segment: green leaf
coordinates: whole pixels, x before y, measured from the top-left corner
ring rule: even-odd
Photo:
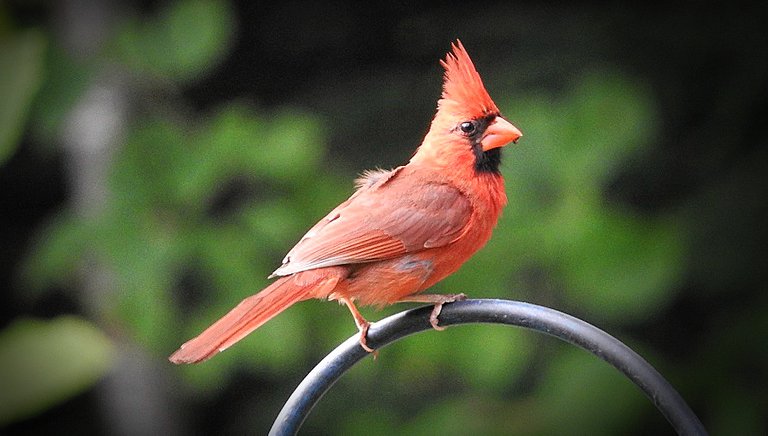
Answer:
[[[172,80],[187,81],[195,79],[210,68],[225,55],[232,39],[234,23],[233,14],[226,2],[218,0],[181,0],[174,3],[157,16],[147,22],[134,21],[127,23],[117,37],[116,46],[117,56],[130,67],[136,70]]]
[[[13,154],[25,125],[31,102],[42,82],[43,76],[43,62],[46,42],[42,34],[37,31],[32,30],[14,35],[7,39],[0,40],[0,165]]]
[[[88,59],[74,58],[65,48],[53,41],[45,56],[44,71],[45,79],[33,103],[30,130],[36,141],[36,145],[53,150],[59,145],[59,136],[72,108],[81,98],[98,72],[98,63]]]
[[[21,271],[22,279],[28,286],[25,293],[18,297],[23,298],[35,297],[46,290],[54,286],[65,286],[76,278],[76,274],[82,263],[85,250],[89,243],[90,230],[79,217],[67,211],[63,211],[40,230],[38,232],[29,255],[23,262]]]
[[[113,345],[105,334],[94,325],[80,318],[69,316],[62,316],[49,321],[30,319],[19,319],[0,333],[0,419],[0,425],[5,424],[34,415],[66,400],[89,388],[107,372],[113,361]]]
[[[192,205],[194,204],[203,205],[205,200],[214,194],[228,178],[240,174],[260,174],[254,167],[252,156],[262,148],[264,132],[263,122],[258,115],[248,108],[240,104],[231,104],[220,108],[218,112],[209,116],[210,120],[195,135],[191,135],[179,160],[178,170],[169,174],[174,178],[173,185],[181,202]],[[260,155],[259,160],[264,160],[264,155]]]
[[[285,110],[272,118],[270,122],[270,128],[264,140],[263,149],[255,156],[254,163],[260,164],[258,168],[266,175],[273,177],[278,180],[289,180],[298,178],[307,179],[313,179],[312,170],[316,168],[322,155],[322,149],[320,145],[325,133],[317,118],[295,110]]]
[[[568,284],[567,295],[580,307],[591,311],[593,316],[624,322],[650,317],[674,296],[671,292],[683,271],[684,242],[681,231],[674,221],[644,220],[629,215],[614,213],[604,213],[586,216],[577,234],[569,235],[570,243],[562,245],[563,272]]]
[[[558,142],[558,151],[566,157],[563,168],[571,183],[582,186],[585,181],[595,180],[603,184],[617,169],[621,169],[630,155],[648,142],[655,133],[655,121],[653,117],[653,108],[646,90],[623,75],[606,71],[594,71],[583,76],[575,86],[569,101],[560,107],[559,116],[564,123],[561,128],[562,140]]]
[[[194,178],[195,174],[188,174],[179,165],[190,150],[186,134],[182,127],[165,119],[151,118],[143,122],[140,127],[131,130],[123,146],[116,157],[109,176],[109,181],[114,197],[114,208],[118,211],[116,217],[127,210],[146,213],[157,207],[172,207],[174,199],[173,181],[179,171],[178,177],[187,177]]]

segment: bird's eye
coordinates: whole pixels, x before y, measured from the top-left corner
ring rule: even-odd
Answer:
[[[467,121],[460,123],[459,127],[462,132],[466,134],[470,134],[474,133],[476,129],[476,124],[473,122]]]

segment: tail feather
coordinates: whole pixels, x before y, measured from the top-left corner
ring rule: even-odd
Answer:
[[[260,292],[245,299],[228,313],[196,337],[183,344],[178,350],[169,357],[170,361],[177,364],[186,363],[197,363],[208,359],[239,341],[254,330],[295,303],[312,297],[316,284],[297,283],[294,276],[287,276],[279,279]]]

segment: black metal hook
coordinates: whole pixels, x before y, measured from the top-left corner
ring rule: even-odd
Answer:
[[[662,375],[640,356],[622,342],[587,322],[556,310],[528,303],[494,299],[478,299],[461,301],[444,305],[439,318],[441,327],[469,323],[495,323],[519,326],[547,334],[578,346],[610,363],[640,388],[666,418],[679,435],[707,435],[706,431],[701,422],[679,394]],[[350,368],[369,354],[361,348],[356,334],[341,344],[323,359],[302,381],[282,408],[270,431],[270,435],[295,435],[313,407],[331,386]],[[426,306],[393,315],[371,325],[367,338],[368,345],[377,349],[411,334],[431,329],[428,318],[434,306]]]

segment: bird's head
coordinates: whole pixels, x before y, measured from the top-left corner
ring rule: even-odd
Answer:
[[[481,79],[463,45],[458,41],[452,45],[452,50],[441,63],[445,70],[442,96],[438,102],[437,113],[423,142],[410,161],[415,163],[424,162],[456,169],[469,168],[476,172],[499,174],[500,148],[511,142],[515,142],[523,135],[518,129],[502,117],[498,108],[489,95],[484,86]]]

